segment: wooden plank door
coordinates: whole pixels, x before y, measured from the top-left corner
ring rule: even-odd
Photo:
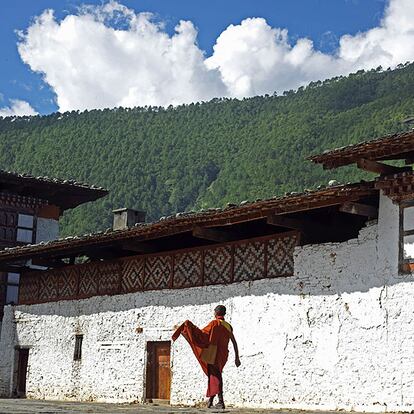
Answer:
[[[147,400],[170,400],[171,371],[170,366],[171,343],[167,341],[163,342],[148,342],[147,349],[148,354],[147,363],[147,379],[146,396]]]
[[[17,349],[18,354],[17,363],[18,363],[17,368],[17,395],[21,397],[26,395],[26,387],[27,373],[29,354],[29,349]]]

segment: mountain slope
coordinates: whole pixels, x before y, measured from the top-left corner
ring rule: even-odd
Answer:
[[[74,179],[104,186],[110,190],[110,197],[78,208],[66,214],[63,221],[63,234],[88,232],[109,227],[111,222],[110,209],[124,206],[146,210],[150,220],[178,211],[218,206],[231,202],[268,197],[325,183],[332,178],[345,182],[360,179],[364,174],[349,167],[327,172],[303,159],[310,154],[402,130],[404,126],[400,121],[414,112],[414,65],[405,65],[396,70],[362,72],[324,82],[316,82],[296,92],[290,91],[281,96],[269,96],[240,100],[223,99],[171,108],[139,108],[60,113],[45,116],[0,119],[0,168],[20,172]]]

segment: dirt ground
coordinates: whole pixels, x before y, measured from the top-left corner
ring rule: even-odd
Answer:
[[[166,405],[156,405],[150,404],[146,405],[136,404],[111,404],[91,403],[45,401],[21,399],[0,399],[0,414],[84,414],[156,414],[165,414],[192,413],[196,414],[219,413],[242,414],[303,414],[304,412],[300,411],[288,410],[284,411],[278,410],[258,410],[229,408],[224,410],[219,410],[203,408],[181,407],[173,407]],[[319,412],[317,414],[329,414]]]

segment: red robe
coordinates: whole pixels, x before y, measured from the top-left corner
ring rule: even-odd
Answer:
[[[174,342],[181,334],[187,340],[202,369],[207,376],[208,374],[208,365],[214,365],[221,373],[228,359],[228,344],[233,331],[231,325],[224,320],[224,318],[219,316],[214,320],[209,323],[206,327],[201,330],[190,321],[185,321],[175,332],[172,337]]]

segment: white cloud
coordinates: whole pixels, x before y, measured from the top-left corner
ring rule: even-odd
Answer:
[[[43,73],[45,81],[52,87],[57,96],[57,102],[61,111],[74,109],[99,108],[119,106],[154,105],[176,104],[198,100],[207,100],[227,93],[216,71],[208,70],[205,65],[203,52],[197,47],[196,40],[197,32],[191,22],[182,21],[177,25],[175,34],[171,37],[166,34],[159,25],[153,22],[150,15],[146,13],[137,14],[121,6],[115,10],[128,20],[128,29],[121,30],[108,26],[105,17],[112,18],[117,3],[111,2],[111,9],[107,6],[96,8],[94,14],[89,7],[85,13],[67,16],[60,22],[56,21],[51,10],[44,12],[29,28],[19,45],[19,52],[23,60],[35,71]]]
[[[334,72],[335,59],[314,50],[312,42],[305,38],[299,39],[293,47],[289,43],[287,30],[271,28],[264,19],[258,18],[245,19],[240,25],[235,26],[231,25],[221,34],[217,40],[212,57],[206,60],[207,67],[219,70],[231,96],[241,97],[261,94],[294,88],[313,79],[325,78]]]
[[[37,113],[30,105],[28,102],[16,99],[14,100],[10,100],[10,105],[11,106],[7,107],[0,108],[0,117],[15,116],[36,115]]]
[[[249,18],[236,25],[230,25],[217,39],[212,56],[207,58],[196,42],[197,31],[191,22],[181,21],[175,29],[175,34],[169,37],[161,23],[155,22],[150,14],[136,12],[115,1],[111,1],[101,6],[83,6],[76,15],[69,15],[60,21],[56,20],[51,10],[44,11],[23,34],[18,47],[21,58],[35,71],[43,74],[45,80],[54,90],[60,110],[84,109],[123,106],[178,104],[210,99],[217,96],[243,97],[296,88],[311,81],[379,66],[388,67],[414,59],[414,0],[389,0],[384,17],[379,26],[363,33],[343,36],[339,41],[339,48],[332,54],[323,53],[315,49],[311,40],[303,37],[292,44],[287,30],[270,27],[264,18]]]
[[[291,89],[315,80],[321,80],[335,75],[346,74],[361,69],[368,69],[380,66],[386,67],[394,67],[400,63],[414,60],[414,0],[390,0],[383,19],[380,26],[354,36],[346,35],[340,39],[338,51],[332,55],[322,53],[314,49],[312,41],[304,38],[300,39],[291,47],[287,31],[270,27],[264,19],[246,19],[240,25],[228,27],[219,37],[214,48],[213,56],[207,59],[208,66],[219,70],[232,96],[247,96]]]

